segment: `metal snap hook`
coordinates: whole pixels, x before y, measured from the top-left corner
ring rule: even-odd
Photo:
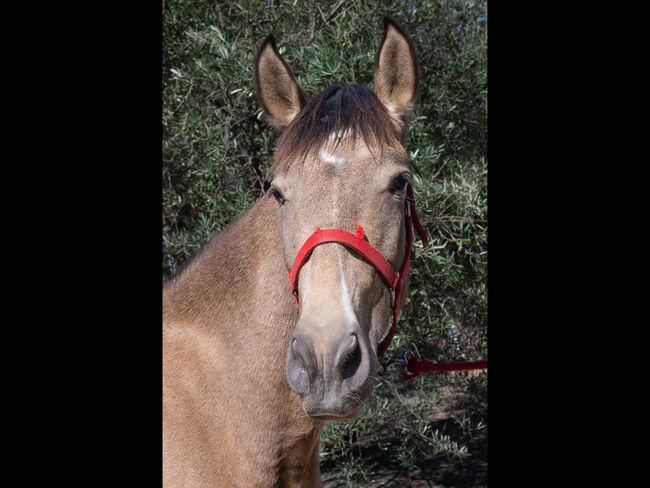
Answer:
[[[415,354],[412,350],[408,349],[404,352],[402,358],[398,358],[394,361],[402,364],[403,370],[408,376],[410,376],[414,374],[408,370],[408,362],[411,357],[415,357]]]

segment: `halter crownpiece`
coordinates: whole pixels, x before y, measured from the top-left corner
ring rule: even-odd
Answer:
[[[391,343],[395,332],[399,313],[401,295],[408,275],[413,235],[412,226],[416,230],[424,246],[428,246],[428,240],[417,216],[412,186],[409,183],[405,200],[405,209],[407,236],[405,258],[399,272],[395,271],[392,266],[377,249],[364,240],[364,229],[357,223],[354,234],[340,229],[317,229],[305,242],[300,249],[288,274],[291,289],[296,306],[299,307],[297,296],[298,292],[297,283],[299,271],[306,260],[315,247],[321,244],[334,242],[344,245],[354,250],[366,259],[380,274],[388,286],[395,292],[393,308],[393,321],[390,331],[378,347],[378,357],[381,358]]]

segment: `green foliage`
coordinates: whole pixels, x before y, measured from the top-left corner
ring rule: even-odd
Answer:
[[[417,240],[410,274],[409,301],[403,311],[392,350],[415,349],[425,358],[442,361],[487,358],[487,2],[462,0],[370,1],[250,1],[222,2],[163,0],[163,166],[163,278],[171,276],[212,237],[251,205],[267,190],[271,179],[269,168],[278,134],[263,116],[254,92],[253,59],[264,37],[273,32],[280,50],[309,97],[334,84],[373,84],[374,58],[383,34],[383,15],[391,15],[411,34],[421,66],[422,78],[419,102],[410,121],[407,149],[419,172],[413,180],[419,215],[431,241],[425,250]],[[407,472],[441,456],[466,462],[469,457],[466,444],[477,432],[485,430],[487,418],[467,420],[471,412],[487,402],[487,375],[454,374],[428,375],[403,385],[395,372],[383,377],[359,418],[345,422],[327,422],[323,437],[323,465],[357,487],[368,480],[373,469],[365,454],[383,451],[385,459]],[[455,438],[437,428],[431,413],[441,406],[439,392],[453,385],[466,393],[457,407],[464,413]]]

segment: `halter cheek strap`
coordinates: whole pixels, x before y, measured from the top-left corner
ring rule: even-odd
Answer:
[[[288,274],[291,289],[296,306],[299,307],[297,297],[298,292],[297,283],[299,271],[304,263],[315,247],[321,244],[335,242],[346,246],[354,250],[366,259],[379,273],[387,285],[395,291],[393,310],[393,322],[389,332],[379,345],[377,350],[379,359],[383,356],[392,341],[396,329],[402,292],[408,275],[413,235],[412,226],[416,230],[424,245],[428,246],[428,240],[416,214],[412,185],[408,185],[405,201],[405,209],[407,236],[405,258],[399,272],[395,271],[392,266],[377,249],[370,245],[364,238],[364,230],[360,225],[356,225],[355,234],[339,229],[317,229],[305,242],[299,251]]]

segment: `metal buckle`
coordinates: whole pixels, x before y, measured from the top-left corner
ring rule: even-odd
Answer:
[[[402,357],[396,357],[389,353],[386,358],[386,361],[382,363],[383,369],[382,375],[386,373],[389,366],[393,363],[399,363],[404,372],[409,376],[415,374],[408,370],[408,362],[411,357],[415,357],[415,354],[412,350],[408,349],[403,353]]]
[[[415,353],[411,350],[407,349],[404,353],[402,358],[397,359],[394,361],[401,363],[403,368],[403,370],[406,374],[410,376],[414,374],[408,370],[408,362],[411,357],[415,357]]]

